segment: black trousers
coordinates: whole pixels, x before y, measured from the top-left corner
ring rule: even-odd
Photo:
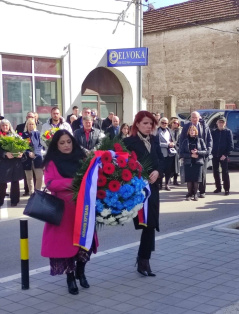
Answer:
[[[228,158],[224,159],[225,160],[220,160],[220,157],[213,157],[212,161],[213,169],[213,173],[215,181],[216,188],[219,190],[221,190],[221,180],[219,170],[219,165],[221,165],[222,171],[222,175],[223,187],[225,191],[229,191],[230,189],[230,181],[228,169]]]
[[[163,172],[165,176],[165,185],[168,185],[169,181],[171,177],[174,172],[174,169],[175,157],[171,157],[167,156],[168,157],[164,157],[164,163]],[[162,187],[162,179],[164,178],[159,178],[159,183]]]
[[[200,194],[204,194],[206,191],[206,177],[208,162],[208,158],[205,158],[204,165],[203,163],[202,170],[202,182],[199,183],[199,190]]]
[[[150,259],[151,255],[151,252],[155,250],[155,230],[156,229],[147,227],[148,228],[143,228],[141,236],[140,244],[138,252],[138,256],[145,259]]]
[[[20,197],[20,190],[19,181],[13,181],[12,183],[11,181],[10,196],[11,203],[15,203],[15,204],[19,203]],[[0,207],[3,204],[6,193],[7,185],[7,183],[0,183]]]

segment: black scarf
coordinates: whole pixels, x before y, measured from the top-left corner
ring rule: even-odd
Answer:
[[[55,164],[60,175],[65,178],[73,178],[80,167],[80,165],[79,161],[85,157],[85,156],[81,149],[75,148],[71,153],[67,154],[61,153],[58,149],[54,154],[54,156],[52,160]]]

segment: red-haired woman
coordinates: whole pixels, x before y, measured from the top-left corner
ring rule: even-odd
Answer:
[[[152,134],[157,125],[157,121],[151,113],[147,111],[141,111],[136,114],[134,122],[131,129],[131,136],[126,138],[123,140],[128,150],[135,152],[140,163],[147,160],[151,162],[151,169],[149,175],[149,179],[151,194],[148,201],[148,213],[147,226],[139,225],[138,217],[134,218],[135,229],[143,229],[141,237],[137,260],[138,265],[137,270],[139,273],[145,276],[155,276],[150,267],[149,260],[151,256],[151,252],[154,251],[155,243],[155,229],[159,232],[159,192],[158,179],[162,172],[162,166],[163,156],[157,140]]]

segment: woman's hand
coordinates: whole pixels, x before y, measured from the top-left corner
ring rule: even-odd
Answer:
[[[199,151],[196,149],[195,149],[191,150],[192,155],[193,154],[195,154]]]
[[[35,156],[34,152],[29,152],[29,157],[31,158],[35,158]]]
[[[175,146],[173,142],[170,142],[169,145],[170,149],[171,148]]]
[[[11,159],[15,157],[9,152],[7,152],[6,155],[8,159]]]
[[[194,158],[198,158],[198,154],[194,153],[192,153],[191,157]]]
[[[159,172],[156,170],[154,170],[149,176],[149,183],[152,184],[157,180],[159,176]]]
[[[23,153],[19,153],[17,157],[18,158],[22,158]]]

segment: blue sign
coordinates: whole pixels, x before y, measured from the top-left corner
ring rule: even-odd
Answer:
[[[135,48],[115,49],[107,50],[107,66],[110,67],[131,66],[144,66],[148,65],[148,48],[142,47],[138,47],[140,48]]]

